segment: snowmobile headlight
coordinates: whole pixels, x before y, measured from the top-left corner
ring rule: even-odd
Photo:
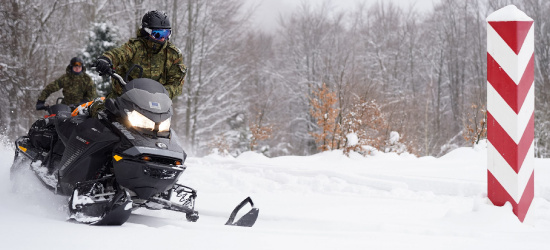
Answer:
[[[128,119],[131,125],[135,127],[143,128],[147,129],[154,130],[155,124],[154,122],[140,113],[136,111],[131,111],[133,112],[128,113]]]
[[[155,122],[154,122],[140,113],[136,111],[133,111],[128,113],[128,119],[129,121],[132,126],[147,129],[153,131],[155,127]],[[159,124],[159,132],[164,132],[169,131],[170,128],[171,118],[169,118]]]
[[[166,132],[170,130],[171,120],[171,118],[169,118],[159,124],[159,132]]]

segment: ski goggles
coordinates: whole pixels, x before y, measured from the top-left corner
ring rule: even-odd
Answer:
[[[167,39],[169,38],[171,34],[171,30],[169,29],[154,29],[144,28],[144,29],[150,36],[156,40],[160,40]]]
[[[73,67],[78,66],[82,66],[82,63],[78,62],[76,62],[72,65]]]

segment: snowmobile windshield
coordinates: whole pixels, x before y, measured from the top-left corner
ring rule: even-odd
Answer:
[[[144,78],[140,78],[130,81],[125,87],[125,91],[121,97],[126,100],[132,102],[140,108],[149,112],[158,114],[170,112],[172,102],[165,88],[159,83],[153,80]]]
[[[171,107],[172,103],[167,91],[161,84],[154,80],[143,78],[139,78],[131,81],[125,85],[124,91],[120,98],[124,100],[124,109],[128,120],[131,126],[143,132],[147,133],[151,132],[159,136],[164,136],[163,134],[159,134],[156,132],[162,133],[169,132],[170,128],[172,111]]]

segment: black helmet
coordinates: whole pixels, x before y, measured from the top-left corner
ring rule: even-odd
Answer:
[[[171,29],[171,27],[169,19],[166,13],[155,10],[154,11],[150,11],[145,14],[142,19],[142,28],[157,29]]]
[[[70,61],[70,65],[71,67],[76,66],[83,66],[83,62],[82,59],[81,59],[78,57],[73,57]]]

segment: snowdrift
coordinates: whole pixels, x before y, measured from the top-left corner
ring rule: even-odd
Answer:
[[[200,158],[189,157],[186,163],[188,167],[180,181],[197,189],[199,197],[196,207],[201,213],[201,219],[195,223],[187,222],[184,215],[168,211],[136,211],[125,225],[118,227],[97,227],[67,222],[67,200],[42,188],[34,176],[28,175],[26,186],[16,193],[11,192],[12,186],[9,180],[9,170],[13,157],[13,148],[0,145],[0,198],[3,202],[0,208],[0,248],[5,249],[101,249],[163,249],[298,249],[546,249],[550,241],[550,159],[536,159],[535,198],[524,223],[520,223],[512,212],[511,206],[498,207],[492,206],[486,195],[486,145],[469,148],[459,148],[440,158],[378,153],[368,157],[353,154],[348,158],[338,151],[327,152],[305,157],[291,156],[268,158],[249,151],[236,158],[211,155]],[[236,200],[250,194],[262,212],[253,228],[242,228],[223,225]]]

